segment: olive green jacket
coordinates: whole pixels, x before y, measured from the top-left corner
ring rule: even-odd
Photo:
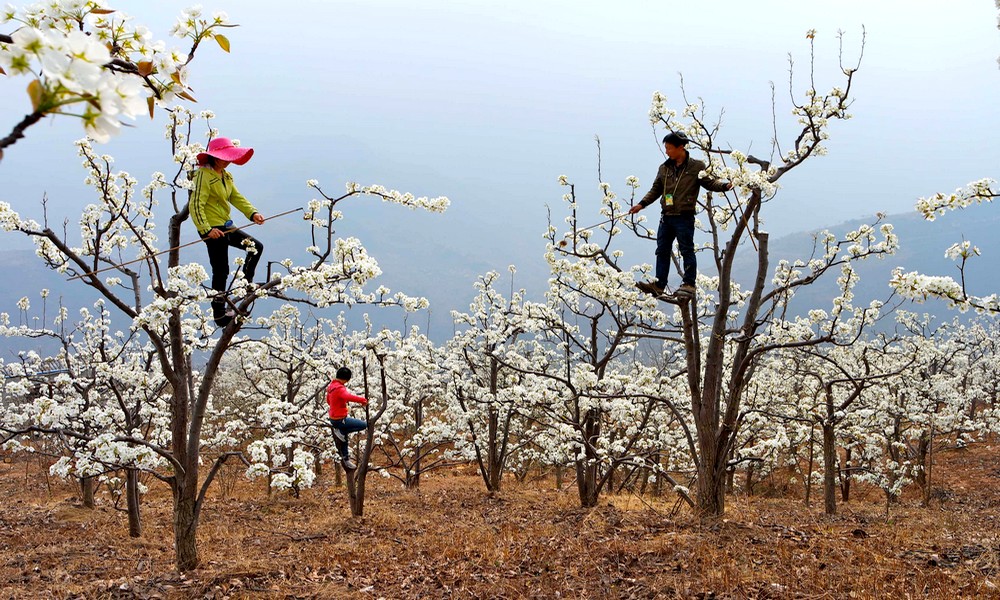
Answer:
[[[194,171],[193,186],[189,202],[190,215],[200,236],[204,236],[214,227],[221,228],[230,218],[230,204],[236,208],[251,220],[257,210],[237,189],[230,173],[224,170],[221,175],[211,168],[203,167]]]
[[[679,168],[674,161],[669,160],[660,165],[652,186],[639,203],[645,207],[659,199],[663,215],[683,215],[694,214],[697,210],[697,199],[701,188],[718,193],[729,190],[729,184],[724,181],[698,176],[706,167],[705,162],[692,158],[688,152],[683,163]],[[672,196],[672,204],[667,203],[667,195]]]

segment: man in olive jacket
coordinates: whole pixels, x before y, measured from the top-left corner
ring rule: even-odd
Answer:
[[[661,217],[657,234],[655,281],[637,283],[638,289],[654,295],[663,294],[666,288],[671,261],[673,243],[676,238],[683,263],[683,281],[677,293],[693,295],[697,269],[694,242],[695,215],[700,188],[718,192],[730,191],[733,187],[730,183],[699,176],[706,168],[705,163],[691,157],[685,146],[690,140],[681,132],[670,132],[663,139],[667,159],[660,167],[651,188],[639,203],[630,209],[629,214],[634,214],[658,200],[661,206]]]

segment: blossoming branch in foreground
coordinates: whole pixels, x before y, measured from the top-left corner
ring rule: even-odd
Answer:
[[[200,8],[185,10],[171,34],[193,40],[189,54],[176,49],[167,50],[164,41],[154,41],[147,27],[131,24],[131,17],[109,8],[103,0],[55,0],[19,10],[9,5],[0,16],[0,24],[14,24],[17,28],[9,35],[11,42],[0,42],[0,74],[33,78],[27,90],[36,115],[65,114],[81,118],[87,135],[99,142],[105,142],[120,131],[122,118],[131,120],[148,111],[151,115],[155,102],[169,102],[177,98],[192,99],[187,90],[185,67],[191,60],[194,50],[203,39],[212,38],[228,53],[229,41],[217,30],[232,26],[224,13],[217,13],[210,19],[202,18]]]

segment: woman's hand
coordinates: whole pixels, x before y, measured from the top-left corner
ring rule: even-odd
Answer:
[[[210,239],[217,239],[224,236],[224,232],[217,228],[213,228],[207,233],[206,237]]]
[[[252,221],[257,225],[261,225],[265,222],[265,218],[259,213],[254,213],[252,217]]]

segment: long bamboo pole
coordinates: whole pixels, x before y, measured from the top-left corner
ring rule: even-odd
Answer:
[[[200,239],[193,241],[152,254],[144,256],[119,264],[113,264],[109,266],[89,272],[76,275],[69,278],[69,281],[95,275],[110,270],[119,268],[173,251],[178,250],[204,241]],[[265,218],[265,221],[278,218],[289,214],[303,210],[303,207],[299,207]],[[257,224],[252,222],[243,226],[228,229],[226,232],[240,230]]]

